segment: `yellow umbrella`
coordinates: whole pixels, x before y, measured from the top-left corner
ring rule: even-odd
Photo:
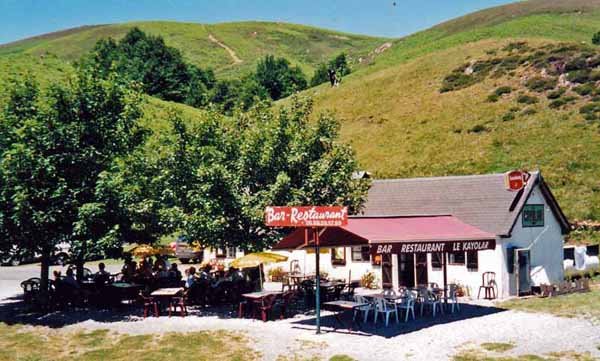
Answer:
[[[231,262],[230,266],[240,269],[257,267],[263,264],[282,262],[287,261],[288,257],[281,255],[273,253],[267,252],[258,252],[256,253],[251,253],[244,256],[236,259]]]
[[[142,244],[142,245],[137,246],[131,250],[131,253],[136,257],[141,258],[156,255],[159,251],[150,245],[146,244]]]
[[[230,267],[234,267],[240,269],[257,267],[262,268],[263,263],[264,264],[282,262],[287,261],[288,257],[273,253],[265,252],[258,252],[256,253],[252,253],[236,259],[230,263]],[[259,274],[261,289],[263,284],[262,275],[262,271],[263,270],[259,269]]]

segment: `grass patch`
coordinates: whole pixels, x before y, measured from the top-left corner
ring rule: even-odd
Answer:
[[[505,352],[514,348],[515,346],[516,345],[509,343],[493,342],[490,342],[486,343],[482,343],[480,346],[484,349],[488,351],[499,352]]]
[[[334,355],[328,360],[331,361],[356,361],[355,359],[347,355]]]
[[[565,352],[555,352],[542,355],[528,354],[513,356],[493,356],[482,350],[466,350],[459,353],[453,357],[453,361],[559,361],[563,360],[582,361],[592,361],[597,360],[588,353],[579,353],[571,351]]]
[[[539,102],[539,101],[537,97],[524,94],[523,95],[519,95],[517,98],[517,102],[521,104],[535,104]]]
[[[585,293],[578,293],[545,298],[515,299],[499,303],[498,306],[502,308],[511,309],[529,312],[543,313],[547,313],[563,317],[579,317],[600,320],[600,307],[597,306],[600,304],[600,291],[595,290]]]
[[[248,347],[248,341],[242,334],[222,331],[198,332],[181,334],[177,333],[167,333],[163,335],[126,335],[111,333],[105,330],[98,330],[90,332],[72,332],[51,330],[41,327],[29,328],[0,324],[0,361],[24,360],[55,361],[97,361],[106,360],[117,361],[134,360],[157,361],[164,360],[166,354],[169,360],[210,360],[223,361],[228,360],[249,361],[258,359],[258,355]]]

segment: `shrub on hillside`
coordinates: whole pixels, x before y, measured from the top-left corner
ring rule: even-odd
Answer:
[[[477,124],[468,130],[469,133],[480,133],[489,131],[489,130],[486,126],[481,124]]]
[[[449,75],[444,78],[440,92],[445,93],[443,92],[448,92],[463,89],[472,85],[478,82],[477,78],[475,76],[457,72],[453,72],[453,73]]]
[[[560,98],[566,91],[566,89],[564,88],[560,88],[547,94],[547,98],[552,100]]]
[[[512,88],[509,86],[500,86],[502,87],[498,87],[494,92],[497,96],[501,96],[505,94],[509,94],[512,92]]]
[[[557,78],[532,77],[525,83],[526,87],[532,91],[539,92],[543,92],[549,90],[555,89],[557,82]]]
[[[598,32],[596,32],[592,37],[592,43],[595,45],[600,45],[600,31]]]
[[[586,120],[591,120],[589,121],[597,120],[599,119],[600,111],[600,102],[594,102],[585,105],[580,108],[580,114],[582,114]]]
[[[487,97],[487,102],[494,103],[498,101],[500,97],[497,95],[493,93],[491,94]]]
[[[510,121],[515,119],[515,115],[514,112],[510,111],[506,113],[501,117],[502,121]]]
[[[526,116],[533,115],[537,113],[537,110],[534,108],[530,107],[525,109],[520,113],[524,116]]]
[[[594,92],[595,88],[593,85],[589,84],[583,84],[573,88],[573,91],[580,95],[580,96],[584,96],[592,94]]]
[[[578,83],[585,83],[589,81],[591,72],[589,69],[584,69],[582,70],[576,70],[568,73],[567,76],[567,80],[571,82]]]
[[[524,94],[520,95],[519,95],[517,99],[517,102],[521,104],[535,104],[539,102],[538,98],[536,97]]]

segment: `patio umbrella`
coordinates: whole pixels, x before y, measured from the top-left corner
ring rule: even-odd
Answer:
[[[263,280],[262,279],[262,271],[261,269],[263,264],[282,262],[287,261],[288,257],[281,255],[273,253],[267,252],[257,252],[255,253],[251,253],[244,256],[236,259],[231,262],[230,266],[240,269],[249,268],[259,267],[259,273],[261,288],[262,289]]]

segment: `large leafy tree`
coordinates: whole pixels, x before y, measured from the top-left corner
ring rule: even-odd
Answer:
[[[42,254],[42,290],[47,289],[49,260],[57,243],[68,242],[79,264],[91,253],[116,248],[121,238],[120,217],[122,213],[106,192],[108,183],[104,180],[113,170],[117,159],[130,153],[144,142],[146,131],[139,126],[141,96],[139,92],[115,75],[108,75],[105,79],[89,69],[79,73],[68,85],[55,84],[42,92],[34,82],[28,79],[16,81],[10,89],[7,104],[0,118],[0,216],[1,250],[14,246],[31,253]]]
[[[319,65],[316,70],[310,82],[310,86],[316,86],[329,81],[329,71],[331,70],[335,71],[336,75],[340,78],[347,75],[351,73],[351,70],[347,61],[346,53],[341,53],[326,64],[324,63]]]
[[[310,100],[293,99],[291,107],[275,111],[261,103],[248,112],[228,118],[212,113],[196,125],[187,125],[177,115],[172,116],[172,133],[166,141],[171,150],[147,164],[157,169],[153,198],[160,199],[162,220],[171,225],[171,231],[178,230],[208,246],[220,247],[233,246],[248,250],[260,250],[273,244],[282,234],[283,230],[265,228],[263,212],[267,205],[298,205],[307,204],[330,205],[348,205],[353,212],[361,207],[368,188],[368,181],[352,178],[357,166],[352,149],[338,141],[339,124],[332,116],[324,114],[311,121],[312,104]]]
[[[289,96],[295,92],[303,90],[307,88],[307,81],[305,75],[298,66],[292,67],[287,59],[283,58],[276,58],[272,55],[268,55],[258,63],[255,76],[258,83],[265,88],[272,100],[277,100]]]

